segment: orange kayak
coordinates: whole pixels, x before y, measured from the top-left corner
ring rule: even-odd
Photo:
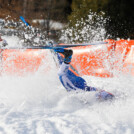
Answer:
[[[117,41],[109,39],[109,40],[104,41],[109,43],[106,44],[94,45],[74,47],[72,48],[74,52],[71,64],[71,70],[78,75],[89,75],[103,77],[112,77],[116,75],[116,71],[118,73],[122,72],[120,73],[128,74],[134,76],[134,40],[129,40],[131,41],[125,40],[121,40]],[[49,50],[39,49],[10,49],[3,49],[5,50],[0,50],[1,58],[0,57],[1,63],[0,62],[1,70],[0,68],[1,73],[4,73],[14,75],[23,75],[27,73],[32,73],[37,72],[41,65],[45,70],[47,70],[45,64],[44,66],[43,61],[48,62],[48,57],[46,56],[50,54]]]
[[[98,45],[94,45],[90,46],[73,48],[74,52],[73,58],[71,63],[74,68],[81,74],[79,75],[89,75],[103,77],[111,77],[116,75],[116,74],[121,72],[122,73],[132,75],[134,76],[134,40],[129,40],[131,41],[125,40],[121,40],[117,41],[113,40],[106,40],[107,44]]]

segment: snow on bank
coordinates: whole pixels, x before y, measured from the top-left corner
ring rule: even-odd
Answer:
[[[85,76],[85,78],[89,85],[104,89],[109,91],[116,95],[116,99],[111,102],[99,102],[95,101],[94,96],[94,92],[84,92],[74,93],[76,92],[67,93],[59,81],[57,74],[57,68],[54,62],[51,53],[49,59],[49,63],[44,63],[44,65],[48,64],[51,65],[52,69],[45,73],[40,73],[40,71],[35,74],[22,77],[5,75],[0,75],[0,133],[3,134],[134,134],[134,89],[133,85],[134,81],[134,78],[129,76],[123,76],[112,78],[106,78],[108,79]],[[16,41],[12,38],[9,42]]]
[[[51,20],[50,19],[49,24],[50,29],[56,30],[60,30],[64,28],[65,26],[65,24],[55,21]],[[47,25],[48,21],[49,20],[36,19],[31,22],[35,24],[36,24],[40,23],[39,24],[43,25]]]

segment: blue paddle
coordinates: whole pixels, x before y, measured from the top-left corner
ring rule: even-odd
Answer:
[[[29,26],[31,25],[27,22],[26,21],[23,16],[20,16],[21,21],[25,24],[27,25],[25,26]]]
[[[3,47],[0,49],[52,49],[65,48],[78,47],[84,46],[95,45],[106,44],[109,42],[99,42],[95,43],[83,44],[73,44],[63,45],[49,46],[33,46],[27,47],[29,46],[25,47]]]

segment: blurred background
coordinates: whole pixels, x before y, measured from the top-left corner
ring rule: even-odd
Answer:
[[[101,39],[111,38],[114,39],[120,38],[129,39],[134,39],[134,0],[128,0],[130,1],[124,0],[0,0],[0,23],[5,25],[1,29],[4,27],[12,29],[18,29],[18,25],[12,24],[10,22],[19,22],[19,16],[23,16],[30,25],[41,30],[43,32],[45,32],[45,38],[50,38],[59,41],[63,35],[62,39],[65,38],[61,41],[70,42],[65,40],[68,36],[68,40],[71,40],[71,42],[87,42],[92,40],[96,33],[95,31],[100,32],[101,30],[100,36],[97,37]],[[89,30],[84,33],[84,28]],[[106,29],[102,32],[102,29]],[[8,21],[8,25],[6,25],[7,23]],[[88,32],[88,37],[87,35]]]

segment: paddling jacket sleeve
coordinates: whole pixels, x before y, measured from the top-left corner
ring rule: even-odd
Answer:
[[[73,72],[72,73],[69,69],[70,64],[67,64],[63,62],[60,67],[59,72],[58,71],[59,78],[62,84],[66,89],[67,91],[76,90],[81,90],[90,91],[94,91],[98,90],[96,88],[87,86],[86,82],[83,78],[76,76]]]

